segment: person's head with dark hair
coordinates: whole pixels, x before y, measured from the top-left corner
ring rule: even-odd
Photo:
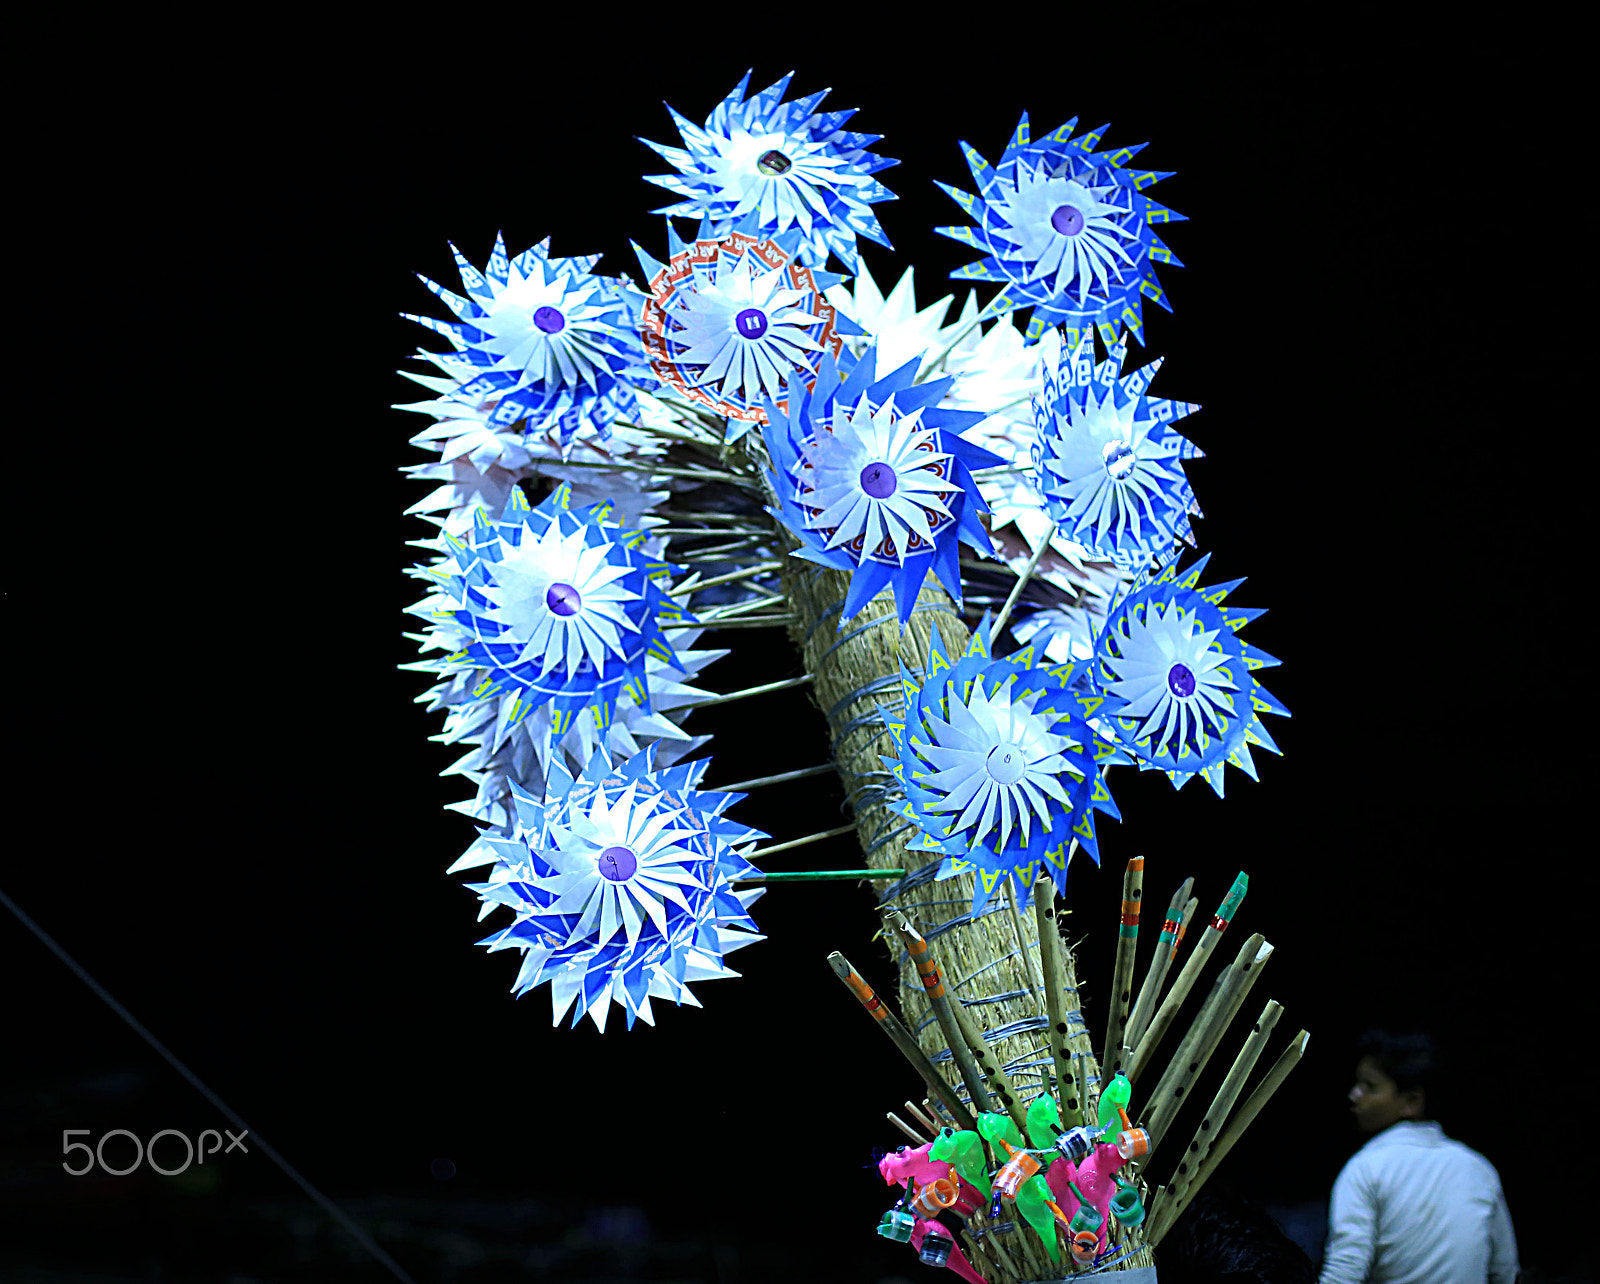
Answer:
[[[1283,1284],[1313,1284],[1316,1275],[1308,1255],[1283,1232],[1267,1211],[1224,1183],[1212,1182],[1202,1189],[1164,1237],[1155,1253],[1157,1268],[1162,1284]]]
[[[1436,1094],[1440,1064],[1436,1040],[1424,1031],[1393,1032],[1381,1029],[1370,1029],[1359,1039],[1355,1083],[1350,1092],[1351,1112],[1360,1131],[1372,1136],[1398,1122],[1429,1119],[1430,1094]]]

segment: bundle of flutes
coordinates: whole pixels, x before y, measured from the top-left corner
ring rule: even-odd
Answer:
[[[1246,1031],[1231,1029],[1274,948],[1257,932],[1214,971],[1199,1007],[1187,1004],[1244,898],[1249,882],[1242,872],[1198,935],[1189,931],[1197,905],[1189,878],[1173,894],[1135,994],[1145,861],[1129,860],[1123,883],[1105,1038],[1096,1057],[1082,1011],[1072,952],[1059,931],[1053,885],[1042,875],[1033,888],[1033,914],[1012,919],[1020,970],[1031,979],[1004,1002],[1032,1007],[1032,1017],[1002,1022],[985,1018],[999,1006],[979,991],[984,970],[968,971],[949,929],[930,942],[926,913],[885,906],[886,933],[902,944],[918,979],[917,991],[904,991],[897,1017],[840,953],[828,956],[833,969],[904,1055],[915,1073],[911,1095],[885,1087],[890,1100],[901,1104],[885,1118],[908,1141],[879,1164],[885,1182],[901,1188],[900,1204],[884,1215],[879,1233],[913,1242],[922,1260],[989,1284],[1063,1280],[1090,1273],[1154,1272],[1161,1241],[1304,1053],[1309,1037],[1303,1029],[1289,1039],[1264,1075],[1254,1073],[1275,1032],[1283,1008],[1270,998]],[[1198,1117],[1175,1130],[1214,1056],[1226,1044],[1235,1051],[1231,1063]]]

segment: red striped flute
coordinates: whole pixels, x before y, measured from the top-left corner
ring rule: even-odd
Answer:
[[[1112,1002],[1107,1024],[1106,1040],[1100,1064],[1104,1075],[1113,1075],[1122,1068],[1124,1058],[1122,1050],[1123,1034],[1128,1017],[1139,928],[1144,863],[1142,855],[1129,860],[1123,879],[1122,898],[1112,988]]]
[[[930,1090],[950,1111],[962,1128],[976,1130],[975,1120],[905,1027],[840,952],[828,954],[828,963],[835,973],[860,1002],[911,1064]]]
[[[1123,1047],[1129,1051],[1123,1058],[1124,1067],[1131,1059],[1131,1050],[1136,1047],[1155,1009],[1155,1005],[1175,954],[1184,917],[1184,906],[1195,881],[1190,876],[1175,892],[1169,903],[1154,954],[1147,969],[1144,981],[1123,1034]]]
[[[1248,875],[1241,871],[1191,953],[1171,991],[1158,1009],[1133,1056],[1127,1072],[1130,1083],[1136,1082],[1143,1069],[1147,1066],[1215,946],[1229,925],[1248,889]]]
[[[987,1091],[973,1055],[956,1020],[938,968],[930,953],[927,942],[898,908],[891,907],[883,911],[885,920],[898,931],[918,972],[936,1019],[947,1040],[952,1057],[968,1090],[973,1110],[980,1112],[987,1110]]]

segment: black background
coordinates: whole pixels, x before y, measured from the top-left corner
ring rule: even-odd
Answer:
[[[665,193],[640,178],[667,167],[631,136],[678,142],[661,100],[699,122],[751,65],[753,90],[796,68],[791,96],[826,88],[899,164],[877,176],[900,197],[875,209],[897,251],[862,250],[884,289],[915,263],[921,303],[965,290],[944,278],[973,255],[929,229],[963,220],[932,180],[970,186],[957,139],[995,159],[1024,109],[1039,136],[1073,114],[1172,176],[1151,195],[1190,219],[1162,231],[1185,267],[1158,269],[1176,312],[1146,306],[1148,354],[1167,358],[1153,391],[1205,407],[1182,427],[1208,454],[1191,466],[1211,580],[1250,576],[1234,600],[1270,609],[1244,636],[1284,661],[1263,678],[1295,716],[1268,722],[1285,756],[1259,755],[1260,784],[1230,771],[1227,800],[1124,769],[1110,779],[1125,819],[1101,826],[1105,868],[1074,864],[1068,894],[1092,1028],[1102,1030],[1122,864],[1147,856],[1147,921],[1189,873],[1208,914],[1240,867],[1253,879],[1236,931],[1263,931],[1278,950],[1252,1000],[1285,1004],[1277,1042],[1305,1026],[1310,1052],[1223,1170],[1239,1189],[1280,1209],[1320,1201],[1355,1142],[1344,1110],[1355,1034],[1370,1022],[1427,1022],[1453,1052],[1455,1092],[1440,1117],[1500,1168],[1532,1279],[1579,1262],[1566,1216],[1540,1218],[1549,1178],[1526,1145],[1579,1072],[1570,1029],[1582,917],[1560,805],[1578,774],[1537,728],[1528,681],[1561,664],[1556,584],[1566,538],[1537,396],[1550,312],[1518,265],[1509,205],[1485,214],[1475,184],[1511,165],[1512,139],[1494,76],[1516,53],[1377,22],[1295,27],[1140,12],[1125,22],[1060,20],[993,38],[977,13],[930,43],[920,18],[851,33],[851,15],[811,16],[763,36],[721,17],[697,35],[614,33],[615,13],[560,31],[535,16],[437,14],[410,28],[267,30],[193,61],[143,53],[152,33],[132,30],[91,90],[94,123],[32,136],[41,180],[30,208],[40,357],[61,362],[17,424],[37,519],[15,553],[13,663],[30,766],[13,808],[47,821],[5,859],[6,892],[294,1165],[358,1216],[418,1279],[882,1280],[926,1271],[871,1231],[886,1201],[872,1153],[902,1140],[882,1119],[914,1085],[822,961],[841,948],[884,990],[893,984],[866,893],[846,885],[775,889],[753,911],[769,939],[733,957],[744,978],[697,986],[704,1010],[657,1006],[658,1027],[550,1029],[546,990],[512,1002],[513,958],[477,950],[476,900],[443,872],[472,837],[449,764],[401,633],[423,485],[398,477],[422,420],[387,408],[422,394],[392,372],[427,336],[396,313],[440,311],[412,273],[455,284],[447,239],[481,265],[499,229],[513,254],[549,234],[557,256],[605,251],[601,272],[637,274],[628,239],[663,257]],[[59,1168],[62,1129],[201,1132],[225,1121],[7,915],[3,1267],[35,1279],[385,1279],[257,1150],[179,1179],[68,1177]],[[802,693],[697,712],[689,729],[714,733],[709,785],[821,762],[825,726]],[[810,781],[762,790],[734,814],[782,838],[838,824],[838,788]],[[702,684],[724,691],[801,671],[782,633],[735,633]],[[774,860],[791,869],[855,863],[842,838]]]

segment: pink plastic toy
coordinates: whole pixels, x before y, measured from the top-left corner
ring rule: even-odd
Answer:
[[[987,1284],[986,1280],[973,1269],[957,1243],[950,1250],[945,1266],[954,1271],[970,1284]],[[911,1242],[914,1248],[921,1252],[924,1237],[931,1231],[953,1240],[954,1236],[938,1222],[919,1220],[913,1229]]]
[[[1064,1158],[1053,1163],[1046,1172],[1046,1178],[1058,1204],[1069,1220],[1080,1202],[1069,1186],[1068,1182],[1076,1182],[1090,1204],[1101,1214],[1100,1251],[1105,1250],[1106,1232],[1110,1224],[1110,1202],[1118,1189],[1113,1176],[1125,1162],[1115,1145],[1101,1143],[1095,1146],[1093,1153],[1076,1166]]]
[[[878,1168],[886,1183],[890,1185],[905,1185],[908,1180],[914,1179],[920,1183],[928,1183],[951,1175],[951,1164],[947,1161],[928,1159],[932,1142],[912,1149],[902,1148],[879,1161]]]

